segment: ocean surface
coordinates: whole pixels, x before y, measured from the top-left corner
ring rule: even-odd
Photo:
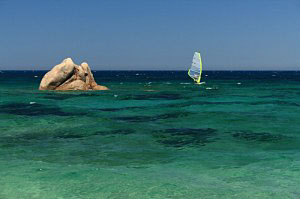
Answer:
[[[273,198],[271,199],[300,198],[300,72],[240,72],[204,71],[203,80],[207,84],[195,85],[185,72],[171,71],[93,71],[97,83],[110,87],[110,91],[68,92],[38,91],[38,85],[46,71],[1,71],[0,76],[0,199],[51,199],[55,198],[88,199],[136,199],[196,199],[200,198],[209,199],[245,198],[258,199]]]

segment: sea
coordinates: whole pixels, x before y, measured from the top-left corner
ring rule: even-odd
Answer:
[[[97,83],[109,87],[109,91],[38,91],[39,84],[46,71],[0,71],[0,199],[7,199],[171,199],[300,199],[300,71],[203,71],[202,81],[206,84],[196,85],[188,76],[186,71],[93,71]]]

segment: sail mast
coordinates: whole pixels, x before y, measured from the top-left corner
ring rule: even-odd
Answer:
[[[199,59],[200,63],[200,72],[197,82],[199,85],[200,83],[202,72],[202,62],[200,52],[198,52]]]

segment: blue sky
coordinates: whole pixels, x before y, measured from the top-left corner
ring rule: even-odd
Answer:
[[[78,64],[84,61],[88,62],[92,69],[109,70],[185,70],[190,64],[194,51],[200,50],[204,64],[204,70],[300,70],[300,1],[296,0],[189,0],[68,0],[35,1],[31,0],[0,0],[0,69],[22,69],[45,70],[58,63],[66,57],[71,57]]]

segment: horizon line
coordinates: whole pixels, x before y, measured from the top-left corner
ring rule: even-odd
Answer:
[[[229,72],[233,71],[238,72],[264,72],[262,71],[271,72],[299,72],[300,70],[281,70],[267,70],[261,69],[263,70],[202,70],[204,71],[211,72],[220,71]],[[118,70],[112,69],[114,70],[91,70],[92,72],[95,71],[129,71],[127,72],[134,71],[149,71],[149,72],[153,71],[157,71],[157,72],[161,71],[168,72],[166,71],[175,72],[173,71],[180,72],[185,72],[188,70],[142,70],[134,69],[136,70],[124,69]],[[12,70],[4,69],[5,70],[0,70],[1,71],[37,71],[35,72],[42,71],[51,71],[49,70],[38,70],[24,69],[26,70],[16,69]]]

